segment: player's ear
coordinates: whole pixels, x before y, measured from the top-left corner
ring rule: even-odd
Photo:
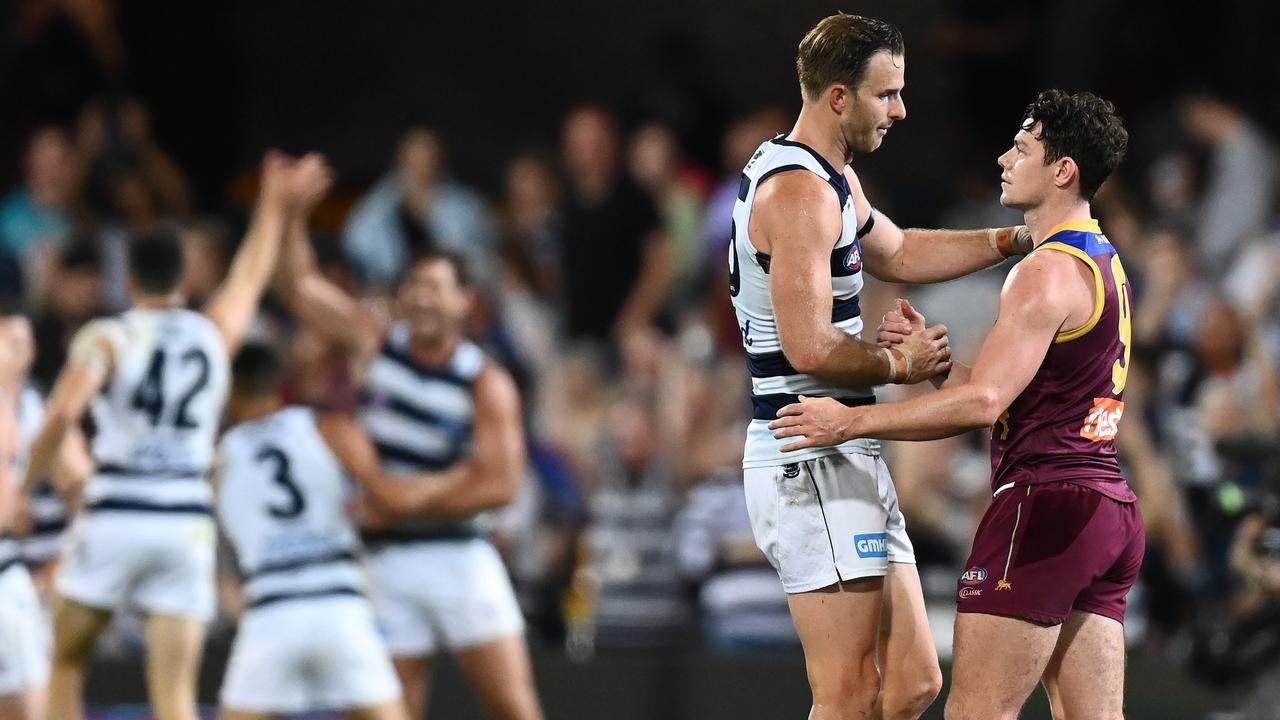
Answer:
[[[849,88],[842,84],[833,84],[827,91],[827,98],[831,110],[837,114],[843,114],[851,100],[851,92]]]
[[[1060,188],[1064,188],[1070,185],[1073,180],[1078,179],[1079,173],[1079,167],[1071,157],[1064,157],[1055,162],[1056,165],[1054,179],[1055,185]]]

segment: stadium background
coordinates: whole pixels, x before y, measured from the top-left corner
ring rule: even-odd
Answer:
[[[1277,684],[1273,656],[1230,643],[1233,623],[1259,617],[1249,637],[1273,638],[1266,594],[1234,577],[1228,556],[1237,522],[1275,497],[1280,315],[1277,311],[1280,54],[1270,34],[1280,16],[1275,4],[1071,1],[863,3],[780,2],[306,3],[17,0],[0,7],[0,291],[23,294],[37,326],[40,380],[50,381],[75,327],[121,303],[120,268],[130,233],[161,227],[181,229],[194,257],[187,286],[197,298],[215,282],[246,218],[257,160],[266,147],[326,152],[339,172],[339,186],[315,217],[315,241],[331,276],[376,295],[379,238],[355,240],[352,209],[379,179],[397,171],[397,145],[410,128],[429,127],[443,153],[404,161],[432,201],[409,212],[412,240],[463,248],[477,264],[486,300],[471,329],[517,372],[525,394],[534,459],[524,497],[499,520],[499,537],[530,617],[535,660],[548,717],[776,717],[804,712],[806,692],[800,655],[774,634],[783,606],[764,601],[744,610],[710,589],[751,558],[732,552],[746,525],[733,522],[745,379],[722,283],[727,219],[715,193],[761,139],[789,128],[798,100],[792,61],[799,36],[819,18],[838,9],[889,19],[907,36],[907,119],[857,168],[874,204],[903,225],[968,227],[1017,222],[995,205],[996,167],[1022,109],[1038,88],[1089,89],[1115,101],[1133,136],[1129,158],[1094,206],[1136,280],[1136,362],[1121,442],[1150,527],[1149,559],[1133,601],[1129,717],[1196,717],[1236,707]],[[570,326],[575,297],[559,271],[573,263],[559,243],[578,179],[561,161],[566,116],[586,102],[608,110],[619,123],[619,167],[649,195],[655,211],[636,215],[666,237],[670,291],[653,331],[614,336]],[[943,652],[946,656],[954,578],[986,495],[982,439],[975,437],[889,450]],[[863,308],[871,326],[892,297],[905,293],[933,320],[948,323],[961,358],[971,358],[989,321],[1004,268],[931,289],[869,286]],[[350,399],[334,363],[269,299],[258,332],[291,353],[295,397],[339,407]],[[99,713],[128,715],[143,698],[136,630],[126,618],[113,632],[90,688]],[[431,700],[435,719],[477,716],[457,674],[445,668]],[[639,272],[624,249],[637,239],[601,237],[601,246],[620,248],[601,275],[627,283]],[[215,627],[204,675],[212,698],[231,625]]]

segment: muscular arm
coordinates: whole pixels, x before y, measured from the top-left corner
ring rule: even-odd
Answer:
[[[992,229],[962,230],[902,229],[886,216],[877,212],[871,229],[861,240],[864,267],[869,274],[883,281],[916,284],[939,282],[963,276],[998,264],[1010,256],[1013,228],[998,229],[1001,251],[993,245]],[[850,183],[859,218],[867,218],[872,211],[871,204],[862,191],[855,174],[847,167],[844,172]]]
[[[818,415],[830,420],[837,441],[855,437],[901,440],[933,440],[992,425],[1032,380],[1058,331],[1083,324],[1093,311],[1093,289],[1071,257],[1054,251],[1031,256],[1011,273],[1002,291],[1000,313],[973,366],[968,381],[901,402],[863,408],[812,406],[813,400],[784,407],[774,424],[781,432],[775,434],[780,437],[804,435],[805,439],[784,447],[783,451],[825,444],[812,424]]]
[[[230,354],[235,354],[246,332],[273,272],[287,220],[286,197],[279,186],[283,158],[268,155],[263,164],[263,187],[248,231],[232,261],[227,277],[204,309],[204,313],[217,327]]]
[[[891,378],[888,358],[875,346],[861,341],[835,328],[831,321],[833,304],[830,263],[831,250],[842,230],[841,209],[837,198],[827,183],[812,173],[790,172],[778,175],[760,187],[753,206],[750,233],[772,257],[769,276],[772,302],[783,353],[797,372],[814,375],[843,386],[866,386],[888,382]]]
[[[279,288],[291,310],[306,324],[331,341],[339,344],[347,350],[354,367],[363,367],[377,351],[385,334],[384,322],[356,299],[321,274],[310,241],[305,217],[296,215],[290,219],[281,270],[278,276]]]
[[[476,380],[474,453],[471,459],[448,471],[397,477],[382,472],[373,444],[350,416],[326,415],[318,421],[321,434],[347,470],[361,485],[378,506],[396,515],[459,518],[504,506],[513,499],[525,466],[524,440],[520,422],[519,400],[513,383],[504,371],[490,365]]]
[[[30,493],[39,479],[49,475],[55,460],[83,417],[91,400],[102,388],[114,367],[114,347],[109,338],[108,325],[96,321],[82,329],[72,341],[69,359],[59,374],[46,404],[44,420],[31,446],[28,463],[21,487],[23,493]]]

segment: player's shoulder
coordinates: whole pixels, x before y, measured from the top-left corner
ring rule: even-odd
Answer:
[[[841,199],[826,179],[812,172],[798,169],[775,175],[757,188],[752,213],[768,221],[777,220],[790,226],[795,224],[798,218],[819,224],[828,223],[838,223],[843,209]]]
[[[1082,261],[1070,253],[1052,251],[1048,248],[1039,248],[1017,263],[1007,277],[1002,294],[1002,301],[1013,302],[1032,311],[1037,308],[1044,310],[1071,307],[1074,301],[1073,296],[1079,285],[1081,274],[1077,265]]]

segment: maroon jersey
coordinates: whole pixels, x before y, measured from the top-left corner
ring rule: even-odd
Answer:
[[[1131,340],[1131,289],[1114,247],[1103,236],[1096,220],[1066,222],[1054,229],[1035,252],[1066,252],[1089,264],[1095,278],[1095,310],[1090,320],[1078,329],[1058,333],[1033,379],[993,426],[991,445],[993,490],[1010,486],[1065,481],[1089,487],[1125,503],[1137,499],[1120,472],[1114,440],[1124,407],[1123,394],[1128,372]]]

